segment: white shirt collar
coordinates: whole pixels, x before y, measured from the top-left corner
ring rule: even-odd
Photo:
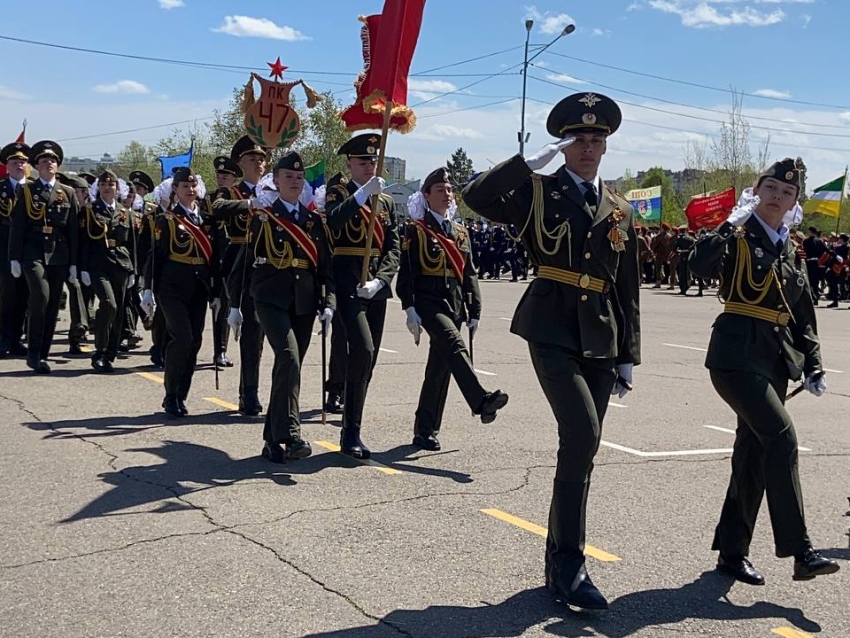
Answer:
[[[54,179],[53,181],[49,182],[44,181],[43,179],[39,178],[43,185],[44,185],[52,189],[54,187],[56,180]]]
[[[10,174],[9,176],[9,180],[12,186],[13,186],[13,190],[16,190],[17,186],[24,180],[26,179],[25,177],[21,180],[15,180]]]
[[[185,212],[188,217],[190,217],[197,216],[197,211],[193,208],[188,208],[184,205],[183,204],[178,202],[178,204]]]
[[[446,217],[443,215],[434,211],[429,208],[428,209],[428,210],[441,227],[446,220]]]
[[[565,167],[566,172],[570,175],[575,182],[582,190],[584,193],[584,188],[583,183],[587,181],[593,183],[596,187],[598,193],[600,192],[600,188],[599,179],[598,175],[590,180],[586,180],[580,176],[569,169]]]
[[[788,239],[790,230],[784,223],[778,232],[767,224],[756,212],[753,216],[754,216],[764,229],[772,243],[775,244],[781,239],[784,244]]]

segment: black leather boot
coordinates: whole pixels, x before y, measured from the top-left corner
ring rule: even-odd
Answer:
[[[243,396],[240,398],[238,411],[242,414],[248,416],[257,416],[262,412],[263,408],[258,396],[258,388],[254,387],[246,387],[243,392]]]
[[[358,384],[346,383],[342,430],[340,438],[341,453],[359,459],[370,459],[371,453],[360,438],[362,415],[367,389],[367,383]]]
[[[166,395],[162,403],[162,406],[167,415],[171,418],[181,418],[184,416],[179,406],[178,399],[175,395]]]

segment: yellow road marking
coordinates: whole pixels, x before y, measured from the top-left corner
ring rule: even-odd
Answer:
[[[530,532],[541,536],[545,538],[547,535],[547,528],[540,526],[497,509],[482,509],[482,513],[511,524]],[[585,554],[604,562],[611,562],[620,561],[622,558],[586,544],[585,549]]]
[[[238,410],[238,405],[228,402],[222,400],[215,397],[207,397],[203,400],[205,400],[223,408],[230,410]]]
[[[813,638],[810,634],[793,629],[785,627],[777,628],[771,630],[773,634],[780,636],[784,638]]]
[[[145,372],[137,372],[138,375],[149,380],[162,384],[164,383],[164,379],[162,376],[151,373]]]
[[[94,352],[94,348],[90,346],[84,345],[80,345],[80,350],[87,353]]]
[[[385,466],[370,459],[360,460],[362,459],[352,459],[361,464],[372,467],[388,475],[397,475],[402,473],[401,471]],[[314,441],[315,444],[330,451],[340,453],[341,449],[339,445],[326,441]],[[346,457],[350,459],[354,457]]]

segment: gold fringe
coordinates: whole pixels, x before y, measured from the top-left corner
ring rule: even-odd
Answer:
[[[315,107],[317,103],[323,100],[323,97],[319,94],[302,80],[299,81],[304,89],[307,99],[307,107],[311,109]]]
[[[243,94],[240,109],[243,114],[246,114],[249,109],[255,104],[254,85],[253,85],[256,74],[252,73],[243,90]]]
[[[396,125],[391,120],[391,128],[399,133],[404,134],[411,132],[416,127],[417,119],[415,113],[409,106],[402,104],[393,104],[390,114],[391,118],[401,118],[405,120],[404,124]],[[364,112],[375,114],[383,114],[387,104],[386,93],[379,89],[374,91],[369,95],[363,98],[362,105]]]

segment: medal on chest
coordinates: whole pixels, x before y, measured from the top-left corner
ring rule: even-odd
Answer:
[[[625,218],[625,214],[617,205],[608,218],[609,230],[607,235],[613,251],[620,252],[625,251],[625,243],[628,239],[627,232],[619,228],[619,223]]]

